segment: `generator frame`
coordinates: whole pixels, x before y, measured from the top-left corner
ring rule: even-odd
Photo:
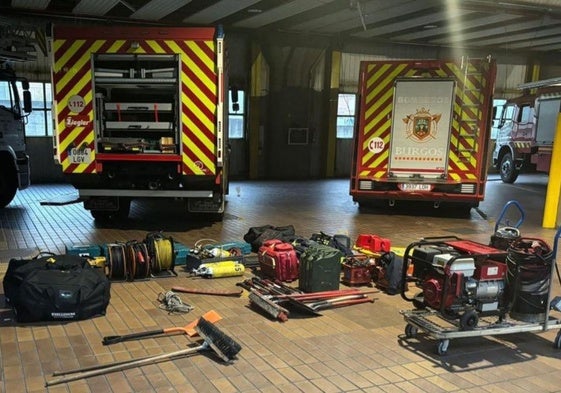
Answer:
[[[500,335],[530,332],[543,332],[554,329],[561,329],[561,319],[550,317],[550,311],[552,307],[552,283],[554,276],[554,270],[558,269],[556,259],[558,240],[561,235],[561,226],[554,237],[553,257],[551,261],[550,283],[547,296],[547,305],[544,320],[540,322],[523,322],[510,319],[501,315],[494,321],[489,318],[484,318],[484,323],[469,330],[462,329],[459,322],[445,317],[439,310],[435,310],[428,307],[424,309],[406,310],[400,311],[406,323],[405,330],[405,337],[410,338],[416,337],[419,331],[423,331],[428,337],[438,340],[435,351],[438,355],[446,355],[451,339]],[[553,342],[553,347],[561,350],[561,331],[559,331]],[[404,257],[404,266],[407,262],[408,247]]]

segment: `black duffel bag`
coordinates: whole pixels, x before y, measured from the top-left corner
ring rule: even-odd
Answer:
[[[279,226],[276,227],[271,225],[264,225],[257,227],[250,227],[247,233],[243,237],[244,241],[250,244],[253,252],[258,252],[262,244],[267,240],[276,239],[286,242],[290,242],[295,235],[295,230],[293,225]]]
[[[29,322],[63,320],[82,320],[98,315],[104,315],[110,299],[110,282],[102,269],[91,266],[86,258],[75,255],[47,255],[29,259],[14,259],[10,260],[3,282],[6,303],[13,308],[18,322]]]

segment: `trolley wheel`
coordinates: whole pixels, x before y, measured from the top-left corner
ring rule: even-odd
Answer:
[[[417,327],[413,325],[408,323],[405,327],[405,334],[407,338],[412,338],[416,337],[418,332],[418,328]]]
[[[560,330],[557,334],[555,339],[553,345],[555,349],[561,349],[561,332]]]
[[[460,326],[461,330],[473,330],[478,324],[479,318],[476,311],[474,310],[469,310],[464,313],[460,318]]]
[[[443,339],[438,342],[436,348],[436,353],[441,356],[446,354],[449,344],[449,340],[447,339]]]

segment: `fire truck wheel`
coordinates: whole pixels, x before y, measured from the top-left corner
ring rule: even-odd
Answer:
[[[18,187],[15,166],[8,160],[0,159],[0,165],[3,169],[0,173],[0,208],[4,208],[6,206],[12,201],[15,196]]]
[[[119,209],[115,211],[99,210],[92,210],[90,211],[93,218],[97,221],[124,220],[128,218],[130,210],[131,202],[131,198],[120,197],[119,202]]]
[[[97,221],[106,221],[110,220],[112,216],[112,212],[108,211],[100,210],[90,210],[90,212],[93,218]]]
[[[473,330],[478,324],[479,318],[476,311],[472,310],[469,310],[464,313],[460,318],[460,328],[463,330]]]
[[[124,219],[128,218],[130,211],[131,203],[131,199],[126,197],[120,197],[119,200],[119,210],[118,210],[113,214],[116,218],[120,219]]]
[[[514,183],[517,178],[519,174],[519,170],[516,169],[514,161],[511,153],[505,153],[501,160],[500,167],[499,166],[500,174],[501,178],[504,183]]]

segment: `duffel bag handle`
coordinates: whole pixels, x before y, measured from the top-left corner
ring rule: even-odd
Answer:
[[[86,268],[92,267],[89,263],[86,258],[75,255],[68,254],[60,255],[55,255],[53,254],[51,258],[45,258],[45,269],[50,270],[74,270]]]

